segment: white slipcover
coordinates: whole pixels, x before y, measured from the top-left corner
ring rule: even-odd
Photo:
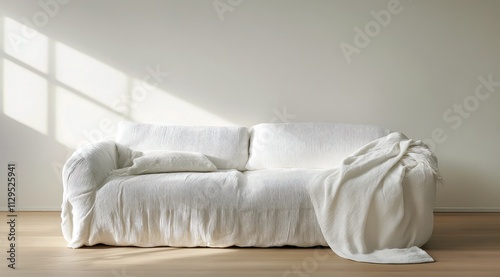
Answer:
[[[374,126],[323,123],[315,124],[261,124],[253,127],[251,140],[245,127],[166,126],[131,123],[121,123],[116,141],[103,141],[77,150],[65,164],[63,172],[62,232],[69,246],[74,248],[101,243],[114,245],[157,246],[199,246],[224,247],[233,245],[263,247],[289,245],[303,246],[330,245],[339,255],[356,260],[374,262],[425,262],[433,260],[417,249],[410,250],[408,259],[397,255],[385,260],[383,255],[373,259],[358,255],[386,248],[420,246],[427,240],[432,229],[432,206],[438,168],[423,144],[400,136],[395,141],[387,129]],[[182,172],[125,176],[109,174],[124,166],[125,161],[131,164],[131,150],[143,151],[156,150],[187,151],[204,153],[220,170],[212,172]],[[416,215],[423,224],[411,224],[402,236],[410,240],[387,241],[387,236],[376,236],[372,231],[360,236],[367,240],[349,241],[349,236],[357,238],[363,230],[379,227],[386,223],[383,210],[397,215],[409,206],[396,206],[402,203],[413,206],[406,213],[402,224]],[[379,200],[375,210],[356,199],[371,199]],[[380,217],[370,217],[366,211],[382,211]],[[397,175],[390,170],[390,163],[398,164]],[[348,220],[351,214],[358,214],[357,221]],[[350,170],[349,163],[363,165]],[[356,228],[353,222],[359,222],[363,228]],[[337,199],[342,199],[341,207],[337,207]],[[370,247],[355,247],[364,243]],[[250,159],[247,154],[250,140]],[[343,241],[348,244],[334,247]],[[385,204],[384,199],[395,200]],[[399,142],[406,147],[397,148]],[[378,189],[382,179],[383,189]],[[357,204],[364,208],[357,211]],[[396,218],[391,224],[400,222]],[[355,172],[346,175],[341,172]]]

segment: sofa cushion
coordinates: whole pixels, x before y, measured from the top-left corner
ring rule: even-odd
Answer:
[[[338,167],[343,159],[356,150],[371,141],[389,134],[389,130],[381,127],[365,125],[359,125],[336,123],[265,123],[253,126],[250,130],[250,139],[249,158],[246,168],[250,170],[276,168],[316,168],[321,169]]]
[[[116,142],[121,145],[137,151],[162,150],[196,152],[203,154],[219,169],[233,169],[244,170],[248,157],[248,150],[249,136],[248,129],[244,127],[228,126],[186,126],[145,124],[128,122],[119,122],[118,127]]]

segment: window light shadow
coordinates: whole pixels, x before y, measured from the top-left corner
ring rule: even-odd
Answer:
[[[144,79],[134,78],[88,55],[60,42],[54,40],[6,16],[0,20],[0,31],[4,31],[0,38],[0,77],[2,82],[0,104],[3,114],[41,134],[51,137],[59,143],[71,149],[75,149],[89,142],[94,142],[115,136],[117,122],[123,120],[142,122],[160,122],[166,124],[201,125],[206,124],[233,125],[232,123],[197,106],[161,90],[157,84],[145,83]]]
[[[8,60],[4,60],[3,65],[4,78],[3,87],[4,93],[3,106],[4,114],[43,134],[47,135],[47,106],[43,103],[47,103],[48,95],[48,80]]]

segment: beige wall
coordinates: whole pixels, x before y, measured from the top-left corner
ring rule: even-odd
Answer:
[[[171,1],[70,1],[42,0],[43,7],[36,1],[0,0],[0,137],[1,183],[5,184],[7,162],[16,161],[18,174],[18,208],[28,210],[59,209],[62,195],[60,168],[67,157],[78,145],[114,134],[116,122],[121,119],[179,124],[241,125],[248,126],[261,122],[280,121],[307,122],[313,121],[379,124],[433,144],[446,183],[439,187],[436,206],[443,210],[500,210],[500,124],[500,35],[500,1],[420,1],[416,0],[314,1],[187,0]],[[6,208],[6,189],[4,185],[0,192],[0,208]]]

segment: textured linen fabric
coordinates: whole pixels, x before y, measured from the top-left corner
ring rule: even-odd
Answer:
[[[249,159],[245,169],[250,170],[273,168],[320,168],[325,169],[337,167],[344,158],[362,146],[369,142],[389,134],[390,131],[384,128],[375,126],[346,124],[338,123],[265,123],[253,126],[250,130],[250,138]]]
[[[153,173],[158,173],[181,172],[192,171],[205,172],[217,170],[216,166],[207,158],[203,154],[194,152],[171,151],[159,150],[155,150],[153,151],[144,151],[146,152],[136,151],[132,151],[132,166],[119,169],[112,172],[112,174],[119,175],[135,175]]]
[[[121,145],[137,151],[154,150],[165,150],[195,152],[201,153],[211,160],[218,169],[233,169],[244,170],[248,157],[248,152],[249,136],[248,129],[244,127],[228,126],[190,126],[158,125],[127,122],[119,122],[118,127],[116,142]]]
[[[371,142],[345,159],[339,168],[324,171],[312,180],[309,189],[312,201],[322,232],[333,251],[341,257],[358,261],[376,263],[415,263],[432,262],[433,260],[426,252],[419,248],[430,238],[433,227],[433,206],[435,198],[436,181],[439,177],[437,170],[437,161],[425,144],[409,139],[400,133],[392,133],[387,136]]]
[[[65,164],[63,168],[63,189],[62,214],[61,212],[62,221],[61,225],[64,238],[68,241],[69,245],[83,245],[87,238],[93,217],[94,203],[96,199],[96,195],[100,188],[105,185],[105,181],[111,171],[117,169],[118,155],[117,148],[114,141],[104,141],[95,144],[91,144],[75,151]]]
[[[320,245],[327,246],[317,222],[307,189],[308,182],[320,171],[299,169],[276,169],[247,172],[242,173],[236,170],[227,170],[203,173],[195,172],[187,172],[123,176],[110,176],[104,181],[105,185],[93,192],[94,196],[84,203],[73,204],[73,210],[84,210],[86,216],[85,227],[78,234],[70,231],[78,220],[64,221],[63,228],[68,245],[73,248],[101,243],[122,246],[131,245],[144,247],[161,246],[193,247],[200,246],[218,247],[239,246],[249,246],[264,247],[291,245],[306,247]],[[85,187],[87,183],[73,179],[75,187]],[[63,209],[63,217],[68,217],[68,209]]]
[[[143,151],[159,150],[194,151],[190,149],[169,149],[161,147],[162,143],[154,142],[152,138],[174,146],[165,136],[172,135],[180,146],[182,134],[207,134],[203,131],[190,133],[182,127],[159,127],[137,127],[133,124],[121,130],[121,144],[109,140],[90,145],[75,152],[66,163],[63,170],[62,232],[69,246],[74,248],[101,243],[110,245],[210,247],[243,246],[266,247],[288,245],[304,246],[329,245],[340,256],[354,260],[378,263],[409,263],[433,261],[425,252],[418,247],[426,242],[432,231],[432,215],[437,169],[436,161],[428,149],[419,141],[409,140],[401,134],[381,135],[386,129],[374,127],[329,126],[327,134],[335,133],[331,129],[341,130],[347,134],[345,138],[335,132],[337,139],[325,143],[356,145],[361,142],[353,135],[359,133],[360,137],[378,136],[382,138],[369,143],[351,155],[346,154],[336,169],[279,168],[247,171],[221,170],[210,172],[184,172],[125,176],[109,175],[116,169],[132,165],[132,152],[127,145],[133,145]],[[226,141],[238,142],[227,148],[243,148],[245,142],[240,142],[245,130],[236,127],[207,132],[222,135],[228,133],[234,138]],[[229,165],[230,155],[242,156],[219,145],[213,149],[208,145],[204,148],[219,151],[220,164]],[[289,147],[308,148],[296,140]],[[322,152],[315,148],[323,164],[328,164]],[[287,153],[268,149],[276,155]],[[308,130],[319,128],[301,124]],[[192,137],[187,144],[193,144],[196,139]],[[148,142],[141,145],[140,137]],[[302,152],[308,160],[313,158]],[[310,160],[303,165],[312,165]],[[199,131],[205,128],[193,127]],[[372,135],[362,134],[364,130]]]

